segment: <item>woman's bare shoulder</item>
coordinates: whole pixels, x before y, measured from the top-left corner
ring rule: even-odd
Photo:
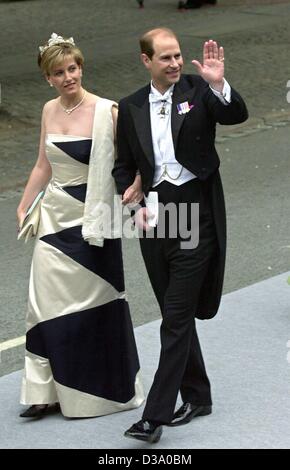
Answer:
[[[43,113],[46,113],[54,110],[57,105],[59,98],[55,98],[55,99],[50,100],[44,104],[43,109]]]
[[[87,92],[88,103],[89,102],[93,104],[95,104],[100,100],[107,100],[112,102],[116,107],[117,105],[117,103],[114,101],[108,98],[104,97],[91,93]],[[116,103],[116,105],[114,104]]]
[[[88,104],[95,105],[96,103],[100,98],[101,97],[97,95],[89,92],[86,92],[86,96],[87,102]]]

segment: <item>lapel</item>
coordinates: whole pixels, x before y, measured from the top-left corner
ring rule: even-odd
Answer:
[[[172,100],[172,111],[171,118],[172,136],[174,145],[175,153],[177,146],[178,138],[180,130],[186,116],[186,114],[178,114],[177,105],[178,104],[188,101],[190,105],[194,96],[197,90],[195,86],[186,91],[182,90],[181,81],[175,85]]]
[[[152,167],[154,167],[154,153],[152,141],[149,100],[150,84],[149,86],[145,87],[137,105],[132,103],[129,104],[129,108],[133,119],[137,135],[141,145],[143,151],[145,155]]]
[[[154,169],[154,153],[152,139],[150,115],[149,95],[150,89],[150,85],[147,85],[142,91],[139,98],[139,102],[137,104],[131,103],[129,105],[130,112],[132,116],[138,138],[144,153],[150,164]],[[186,116],[186,114],[178,114],[177,105],[186,101],[187,101],[191,104],[197,89],[195,86],[191,87],[185,91],[185,88],[189,86],[183,82],[182,77],[180,82],[175,85],[172,100],[172,110],[171,119],[172,135],[175,152],[177,147],[178,137],[180,130]]]

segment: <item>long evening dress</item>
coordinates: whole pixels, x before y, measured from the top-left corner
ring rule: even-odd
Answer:
[[[82,237],[81,231],[92,139],[58,134],[48,134],[46,138],[46,153],[52,168],[52,178],[46,190],[41,209],[41,221],[33,255],[30,278],[27,324],[25,365],[21,397],[21,404],[47,404],[59,402],[64,417],[88,417],[108,414],[141,406],[144,398],[139,372],[139,364],[131,319],[125,292],[121,243],[121,239],[106,239],[103,247],[91,246]]]

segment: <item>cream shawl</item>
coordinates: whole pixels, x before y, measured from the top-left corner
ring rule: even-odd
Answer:
[[[122,237],[122,212],[121,197],[117,195],[115,183],[111,173],[115,159],[114,128],[112,114],[112,106],[118,107],[116,102],[98,97],[95,107],[92,142],[89,167],[82,231],[83,238],[90,244],[102,247],[104,243],[105,238],[110,239]]]

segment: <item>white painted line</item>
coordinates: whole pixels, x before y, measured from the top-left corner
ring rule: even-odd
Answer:
[[[23,336],[9,340],[6,341],[2,343],[0,343],[0,352],[6,350],[16,347],[25,343],[26,337],[27,336]]]

